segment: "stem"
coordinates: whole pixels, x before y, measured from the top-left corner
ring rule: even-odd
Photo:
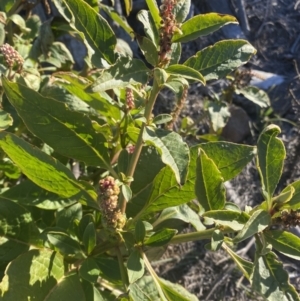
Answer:
[[[141,252],[141,254],[143,258],[145,264],[154,281],[156,286],[161,299],[161,300],[166,301],[168,301],[167,300],[162,290],[158,280],[158,277],[153,269],[144,252]]]
[[[129,285],[127,273],[125,266],[124,267],[123,257],[122,255],[119,247],[117,247],[115,248],[118,260],[121,276],[124,287],[126,291],[128,291],[128,287]]]
[[[201,240],[206,239],[210,239],[213,233],[217,228],[211,228],[213,229],[209,229],[201,231],[183,234],[180,234],[173,237],[169,243],[172,244],[177,244],[185,242]],[[224,234],[226,233],[230,233],[234,232],[231,228],[227,227],[225,227],[222,229],[222,233]]]
[[[144,116],[146,120],[146,121],[142,126],[140,130],[139,136],[130,162],[127,170],[126,175],[128,177],[133,177],[143,146],[143,133],[145,128],[147,124],[149,124],[151,118],[151,114],[160,89],[157,83],[154,78],[153,85],[153,86],[148,100],[145,107],[145,111]],[[123,214],[124,214],[126,210],[127,200],[122,196],[120,199],[120,209]]]

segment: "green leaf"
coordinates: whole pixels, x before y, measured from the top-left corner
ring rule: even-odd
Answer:
[[[0,110],[0,131],[2,131],[6,129],[10,126],[12,126],[13,122],[13,120],[10,114],[2,110]]]
[[[6,266],[9,262],[13,260],[23,253],[24,253],[29,250],[30,245],[29,244],[27,245],[22,242],[18,242],[13,240],[10,240],[2,236],[1,238],[0,236],[0,267],[2,267]],[[0,231],[3,231],[1,230],[1,226],[0,225]]]
[[[292,197],[286,205],[287,206],[291,209],[296,210],[299,208],[300,208],[300,180],[299,180],[290,184],[284,189],[283,189],[281,193],[285,193],[289,191],[290,191],[291,187],[295,188],[294,189],[294,192]],[[284,206],[281,208],[285,208],[285,204]]]
[[[136,38],[140,48],[144,55],[147,62],[151,64],[153,66],[157,66],[158,64],[158,51],[156,46],[151,40],[147,38],[136,34]]]
[[[198,298],[194,295],[190,293],[184,288],[181,285],[170,282],[161,278],[158,278],[159,284],[168,301],[198,301]]]
[[[21,243],[26,244],[41,245],[38,238],[39,234],[39,231],[34,222],[30,212],[23,207],[1,196],[0,197],[0,236],[4,237],[7,239],[11,239],[19,244]]]
[[[147,246],[156,247],[164,246],[165,245],[177,234],[177,230],[164,228],[164,229],[159,230],[159,231],[154,233],[151,237],[146,240],[144,244]]]
[[[265,211],[261,210],[256,210],[253,214],[245,224],[243,228],[233,240],[235,244],[236,243],[240,242],[248,238],[253,236],[255,234],[261,232],[268,227],[271,223],[271,217],[269,213]]]
[[[174,64],[165,69],[167,73],[174,75],[180,76],[188,80],[196,81],[202,83],[204,86],[205,84],[205,80],[203,76],[196,70],[187,66],[178,64]]]
[[[76,273],[72,273],[74,274],[69,274],[65,276],[59,284],[54,287],[54,288],[49,294],[46,298],[45,301],[56,301],[60,299],[61,298],[65,300],[69,298],[72,300],[81,301],[86,301],[83,289],[81,285],[80,279]]]
[[[141,60],[129,58],[130,57],[120,57],[114,65],[107,69],[103,71],[102,75],[89,87],[87,89],[88,92],[99,92],[117,88],[124,88],[131,84],[141,84],[143,85],[147,83],[148,79],[148,74],[149,70]]]
[[[129,256],[127,263],[127,267],[129,283],[131,284],[135,282],[139,279],[144,275],[144,262],[142,258],[139,250],[134,249],[130,255]]]
[[[191,5],[191,0],[177,0],[175,6],[174,4],[173,13],[174,15],[177,23],[181,23],[185,20],[189,13]]]
[[[118,262],[116,259],[109,257],[102,256],[98,256],[93,258],[96,262],[100,270],[100,276],[105,279],[106,279],[111,282],[121,284],[121,276]]]
[[[123,195],[126,201],[129,201],[132,197],[132,192],[130,186],[126,184],[125,184],[121,186],[122,195]]]
[[[289,232],[281,230],[271,230],[269,231],[265,231],[264,234],[265,237],[267,242],[271,244],[276,250],[285,255],[289,257],[293,258],[297,260],[300,260],[300,238],[297,236]]]
[[[169,122],[174,118],[169,114],[160,114],[156,116],[153,119],[153,123],[157,125],[162,124],[164,124]]]
[[[171,167],[175,174],[176,179],[178,183],[183,184],[185,181],[187,173],[187,169],[189,161],[189,149],[186,143],[183,141],[181,136],[175,132],[158,129],[154,131],[150,128],[146,126],[143,136],[143,140],[147,143],[154,145],[157,149],[161,155],[162,161]]]
[[[85,247],[87,254],[90,254],[93,250],[96,245],[96,231],[95,226],[93,222],[90,222],[85,229],[85,232],[84,230],[82,241]]]
[[[256,153],[256,148],[252,146],[238,144],[227,142],[211,142],[200,144],[201,147],[205,152],[208,157],[213,160],[220,172],[225,181],[229,180],[233,178],[240,173],[243,168],[253,159]]]
[[[178,64],[180,60],[181,56],[182,48],[181,43],[172,43],[171,48],[170,54],[171,58],[170,57],[169,66],[170,66],[174,64]],[[181,66],[183,66],[182,64]]]
[[[35,148],[20,138],[8,133],[0,133],[0,145],[3,149],[28,178],[41,187],[51,192],[56,193],[66,198],[73,197],[78,199],[83,198],[90,207],[98,208],[96,201],[96,194],[93,199],[92,192],[86,190],[81,184],[76,181],[74,176],[70,170],[62,164],[37,148]]]
[[[6,271],[3,279],[0,285],[0,296],[2,301],[23,300],[51,300],[48,295],[51,293],[54,288],[61,284],[61,282],[64,276],[64,263],[63,258],[60,254],[45,249],[41,250],[33,249],[21,255],[11,262]],[[68,297],[73,293],[74,288],[68,291]],[[76,296],[74,300],[80,300]]]
[[[215,230],[212,235],[211,242],[211,249],[212,251],[216,251],[220,249],[222,245],[224,240],[224,236],[222,232],[219,230]]]
[[[147,37],[153,42],[156,47],[158,44],[159,37],[158,30],[159,27],[156,27],[156,25],[149,11],[143,10],[142,10],[137,14],[137,18],[144,26],[144,31]]]
[[[164,165],[158,152],[154,147],[150,146],[145,146],[142,150],[136,169],[134,175],[134,180],[131,185],[131,188],[133,193],[133,197],[128,203],[126,208],[126,212],[127,216],[132,217],[142,210],[151,192],[152,183],[156,176],[159,172],[164,166]],[[121,168],[125,171],[127,170],[127,165]],[[149,162],[151,162],[151,168],[149,168]],[[127,162],[128,162],[132,155],[130,155]]]
[[[77,200],[71,197],[69,198],[63,198],[56,194],[43,189],[31,181],[29,180],[26,180],[17,185],[16,185],[5,191],[0,195],[1,196],[16,202],[21,205],[31,206],[35,206],[42,209],[54,210],[66,207],[75,203]]]
[[[83,262],[79,269],[79,273],[80,277],[92,283],[96,283],[98,279],[100,273],[99,268],[96,262],[93,258],[86,258]]]
[[[81,282],[82,287],[84,291],[85,296],[85,300],[92,301],[105,301],[109,299],[104,299],[103,292],[103,290],[100,294],[100,292],[95,286],[95,285],[90,282],[83,280]]]
[[[54,248],[60,252],[64,255],[69,256],[74,256],[81,259],[85,257],[82,251],[79,243],[71,238],[67,234],[58,232],[47,232],[47,237],[49,241],[54,247]]]
[[[147,5],[149,9],[151,15],[154,21],[157,30],[158,29],[159,29],[161,25],[161,20],[162,20],[160,16],[159,9],[155,0],[146,0]]]
[[[275,125],[270,125],[266,127],[260,135],[258,140],[257,147],[258,158],[257,162],[258,168],[261,178],[262,186],[264,197],[268,200],[272,199],[273,194],[281,176],[283,168],[284,159],[286,155],[285,149],[284,145],[282,141],[276,137],[281,132],[279,127]]]
[[[256,291],[262,294],[267,300],[272,301],[279,301],[277,300],[286,301],[300,301],[299,296],[294,287],[289,283],[288,274],[284,269],[282,263],[278,261],[276,255],[272,252],[270,252],[265,255],[260,255],[256,254],[254,265],[254,271],[252,277],[252,288]]]
[[[148,160],[144,170],[148,171],[143,174],[143,178],[151,172],[151,179],[143,185],[144,189],[139,193],[137,197],[132,199],[128,204],[127,208],[131,208],[130,212],[134,211],[136,213],[140,212],[141,216],[145,217],[148,214],[162,210],[166,208],[183,204],[195,199],[195,188],[194,190],[196,175],[196,165],[198,154],[198,147],[192,147],[190,150],[190,163],[188,169],[187,180],[183,186],[178,185],[174,173],[170,167],[168,166],[162,169],[156,169],[156,173],[152,173],[154,167],[156,166],[152,163],[156,160]],[[151,169],[149,169],[149,162],[151,162]],[[135,174],[135,179],[140,180]]]
[[[30,29],[26,27],[26,25],[25,21],[20,15],[16,14],[13,14],[11,15],[6,19],[10,20],[19,27],[19,28],[23,33],[27,33],[30,32]]]
[[[129,295],[131,299],[129,300],[134,301],[159,301],[160,299],[155,283],[152,277],[150,276],[145,276],[140,279],[134,283],[130,284],[129,289]]]
[[[136,222],[135,231],[135,241],[138,243],[142,243],[144,240],[146,233],[146,229],[144,223],[140,220],[138,220],[137,224]]]
[[[256,104],[261,108],[266,108],[271,106],[270,101],[268,94],[264,91],[256,87],[252,86],[246,86],[248,87],[240,88],[235,88],[235,93],[239,94],[243,94],[244,96],[245,97],[251,101]]]
[[[83,0],[64,0],[65,5],[67,6],[72,13],[72,21],[71,26],[74,26],[78,31],[83,33],[88,43],[92,48],[94,52],[94,57],[99,60],[103,56],[110,64],[114,63],[115,59],[114,51],[116,43],[116,39],[115,35],[113,31],[106,20],[92,8]]]
[[[180,29],[182,33],[176,32],[173,37],[172,42],[179,42],[184,43],[198,38],[199,37],[207,35],[219,29],[225,25],[233,23],[234,24],[238,24],[238,23],[235,17],[228,15],[223,15],[216,13],[206,13],[208,14],[203,14],[195,16],[183,23]]]
[[[249,281],[253,271],[253,263],[247,260],[246,260],[239,256],[227,246],[225,246],[224,248],[236,264],[241,271],[242,271],[244,275]],[[224,246],[224,244],[222,245]]]
[[[195,186],[195,192],[197,196],[199,203],[203,207],[205,211],[222,209],[224,207],[226,200],[226,194],[224,184],[224,180],[220,172],[214,162],[206,155],[205,151],[199,148],[199,157],[197,161],[197,176]]]
[[[287,203],[288,208],[290,208],[289,203],[289,202],[292,198],[295,192],[295,191],[294,187],[289,185],[287,190],[286,188],[285,191],[283,191],[278,195],[277,196],[272,198],[272,202],[273,204],[275,203],[277,204],[276,207],[282,209],[283,209],[285,204]]]
[[[178,206],[174,207],[170,207],[163,210],[160,215],[156,220],[155,222],[155,226],[162,226],[159,224],[164,224],[173,219],[177,220],[176,219],[184,221],[185,223],[189,223],[194,226],[194,227],[197,231],[201,231],[206,229],[206,227],[201,223],[199,215],[187,205],[185,204]]]
[[[228,108],[227,104],[226,104],[222,102],[209,102],[207,110],[208,110],[208,112],[212,128],[215,133],[220,133],[220,129],[221,131],[226,125],[228,120],[231,115]]]
[[[70,233],[74,234],[74,226],[75,226],[77,231],[77,229],[76,220],[80,221],[82,217],[82,205],[78,203],[76,203],[66,208],[60,209],[56,211],[56,216],[55,214],[56,220],[56,226],[62,229],[64,229]]]
[[[228,226],[229,227],[235,231],[238,231],[242,229],[249,218],[246,213],[242,212],[233,211],[227,210],[212,210],[204,213],[202,216],[205,217],[212,219],[218,225],[224,226]]]
[[[246,63],[250,58],[256,51],[251,44],[246,41],[242,40],[223,40],[213,45],[203,49],[187,60],[184,64],[185,65],[199,71],[205,78],[207,80],[217,79],[225,77],[226,75],[240,66]]]
[[[107,166],[109,159],[104,145],[105,139],[101,134],[94,132],[91,121],[86,115],[76,112],[71,111],[62,103],[49,98],[44,97],[40,94],[26,87],[9,81],[3,78],[2,81],[4,90],[10,102],[14,106],[29,130],[62,155],[70,157],[84,162],[88,165],[100,166]]]
[[[9,159],[8,158],[4,158],[3,161],[0,161],[0,169],[4,174],[7,177],[11,179],[16,179],[16,180],[20,178],[21,174],[21,170]]]

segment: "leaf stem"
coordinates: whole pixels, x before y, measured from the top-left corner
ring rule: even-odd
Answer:
[[[125,266],[124,267],[123,257],[122,255],[119,247],[117,247],[115,248],[118,260],[121,276],[124,287],[126,291],[128,291],[128,287],[129,285],[127,273]]]
[[[145,253],[143,252],[141,252],[141,254],[143,258],[145,264],[148,270],[154,281],[157,288],[157,290],[160,296],[161,300],[166,301],[168,301],[167,300],[162,290],[158,280],[158,276],[156,274],[147,258]]]
[[[189,233],[182,234],[176,235],[173,237],[169,243],[172,244],[177,244],[185,242],[201,240],[208,239],[210,239],[213,233],[217,228],[211,228],[213,229],[208,229],[206,230]],[[234,232],[231,228],[227,227],[225,227],[221,230],[223,234],[227,233],[231,233]]]
[[[133,177],[143,146],[143,133],[146,126],[150,123],[152,111],[156,100],[159,93],[160,89],[157,83],[154,78],[153,84],[148,101],[146,103],[144,116],[146,120],[146,121],[142,126],[140,130],[137,142],[130,162],[127,170],[126,175],[128,177]],[[124,214],[126,210],[127,200],[123,197],[121,197],[120,202],[120,209],[123,214]]]

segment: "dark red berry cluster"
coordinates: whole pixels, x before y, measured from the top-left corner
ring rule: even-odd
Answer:
[[[176,4],[176,0],[164,0],[162,5],[160,7],[160,15],[162,19],[161,23],[160,32],[160,39],[159,43],[160,47],[159,54],[159,59],[161,63],[165,63],[169,60],[167,56],[171,49],[172,43],[171,41],[174,33],[176,29],[176,21],[175,16],[173,12],[174,7]]]

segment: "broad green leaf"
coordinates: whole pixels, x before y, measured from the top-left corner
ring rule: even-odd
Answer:
[[[217,79],[225,77],[226,75],[240,66],[246,63],[256,51],[251,44],[244,40],[223,40],[213,45],[203,49],[187,60],[184,64],[185,65],[199,71],[205,78],[207,80]]]
[[[240,94],[242,94],[248,99],[259,106],[259,107],[264,108],[270,107],[270,100],[268,94],[264,91],[254,86],[246,86],[248,87],[240,88],[235,88],[235,93]]]
[[[200,144],[201,147],[205,152],[208,157],[213,160],[220,172],[225,181],[229,180],[235,177],[254,157],[256,152],[256,148],[252,146],[238,144],[227,142],[211,142]]]
[[[216,13],[208,13],[206,14],[202,14],[195,16],[183,23],[180,29],[182,33],[176,32],[172,40],[174,42],[179,42],[184,43],[198,38],[199,37],[207,35],[219,29],[225,25],[233,23],[238,25],[238,23],[235,17],[228,15],[223,15]]]
[[[133,195],[132,199],[128,202],[127,206],[126,211],[127,216],[133,217],[144,207],[147,200],[151,192],[152,183],[156,176],[159,172],[164,166],[164,165],[158,152],[153,146],[147,146],[143,147],[134,175],[134,180],[131,185]],[[123,165],[122,170],[126,171],[128,166],[129,161],[133,155],[129,155],[127,163],[123,161],[124,167]],[[149,163],[149,162],[151,162],[151,169]]]
[[[300,238],[297,236],[289,232],[281,230],[272,230],[268,231],[265,231],[264,234],[266,241],[272,245],[274,249],[287,256],[293,258],[297,260],[300,260]]]
[[[17,0],[2,0],[0,4],[0,10],[6,12],[4,13],[8,13],[13,6],[16,1]]]
[[[132,35],[134,31],[130,25],[128,23],[125,17],[120,15],[113,7],[111,7],[97,3],[97,5],[100,5],[100,9],[102,10],[113,20],[120,26],[125,30],[128,35],[132,36]]]
[[[160,16],[159,9],[157,5],[157,4],[156,0],[146,0],[146,2],[152,17],[156,26],[156,29],[159,29],[161,25],[161,20],[162,20]]]
[[[0,197],[0,237],[4,237],[7,239],[11,239],[15,242],[19,244],[24,244],[29,245],[31,244],[39,246],[40,244],[38,237],[39,235],[39,231],[34,222],[31,213],[21,206],[1,196]]]
[[[2,110],[0,110],[0,131],[2,131],[6,129],[10,126],[12,126],[13,122],[13,120],[10,114]]]
[[[122,283],[121,280],[121,275],[119,267],[119,264],[117,260],[111,257],[99,256],[97,257],[93,257],[93,258],[96,262],[100,270],[100,276],[105,279],[106,279],[111,282],[116,283]]]
[[[86,258],[83,262],[79,269],[79,273],[80,277],[92,283],[96,283],[98,279],[100,273],[99,268],[97,264],[93,258]]]
[[[144,223],[140,220],[138,220],[137,224],[136,222],[135,231],[135,239],[137,243],[142,243],[144,240],[146,233],[146,229]]]
[[[30,245],[28,244],[24,244],[23,242],[19,242],[12,240],[10,240],[2,236],[0,238],[0,267],[6,266],[9,262],[13,260],[23,253],[24,253],[29,250]],[[0,232],[1,230],[1,225],[0,227]]]
[[[171,57],[169,62],[169,66],[173,65],[174,64],[178,64],[180,60],[182,51],[182,48],[181,43],[172,43],[171,48],[170,55]]]
[[[226,125],[228,120],[231,115],[229,111],[228,105],[222,102],[209,102],[207,109],[213,131],[216,133],[220,133],[220,129],[221,131]]]
[[[79,243],[67,235],[68,234],[57,232],[47,232],[47,237],[50,243],[54,246],[55,250],[57,250],[63,254],[63,255],[70,256],[74,256],[81,259],[85,257],[82,251]]]
[[[196,70],[190,67],[184,65],[174,64],[166,68],[166,72],[173,75],[181,76],[186,79],[189,80],[200,82],[204,85],[205,85],[205,80],[203,76]]]
[[[298,294],[293,286],[289,283],[288,274],[284,269],[282,263],[277,260],[277,256],[272,252],[270,252],[265,255],[260,255],[256,254],[254,265],[254,271],[252,277],[252,288],[256,291],[262,294],[267,300],[272,301],[299,301],[300,299]]]
[[[96,231],[95,226],[93,222],[90,222],[85,229],[85,232],[84,230],[82,241],[85,247],[87,254],[90,254],[93,250],[96,245]]]
[[[31,300],[45,300],[49,301],[49,295],[55,287],[59,285],[64,277],[64,264],[63,257],[59,254],[45,249],[41,250],[33,249],[21,255],[11,262],[7,268],[3,279],[0,285],[0,296],[2,301],[11,301],[16,300],[20,301]],[[68,291],[68,297],[74,292],[74,287],[72,291]],[[74,300],[81,300],[76,297]]]
[[[83,209],[82,210],[82,205],[78,203],[76,203],[68,207],[57,210],[55,215],[56,221],[56,226],[62,229],[64,229],[69,233],[74,234],[74,226],[76,226],[75,221],[80,221],[82,217],[82,213]]]
[[[114,65],[107,69],[103,71],[100,77],[89,87],[87,89],[88,92],[99,92],[117,88],[124,88],[131,84],[133,85],[138,84],[146,84],[148,80],[148,74],[149,70],[144,63],[140,60],[127,57],[120,57]]]
[[[197,231],[201,231],[206,229],[206,227],[201,223],[199,215],[187,205],[185,204],[178,206],[174,207],[170,207],[163,210],[160,215],[155,221],[155,226],[166,223],[170,220],[174,219],[178,219],[184,221],[185,223],[189,223],[194,226],[194,227]]]
[[[198,301],[198,298],[194,295],[190,293],[184,288],[181,285],[170,282],[159,277],[158,281],[161,288],[164,294],[168,301]]]
[[[268,200],[272,199],[273,194],[278,183],[282,173],[284,160],[286,153],[284,145],[282,141],[277,137],[281,132],[279,127],[275,125],[270,125],[265,128],[259,137],[257,145],[257,165],[261,178],[262,186],[264,197]]]
[[[290,187],[292,187],[294,188],[294,192],[292,197],[286,205],[291,209],[296,210],[299,208],[300,208],[300,180],[299,180],[290,184],[284,189],[283,189],[281,193],[284,193],[290,190]]]
[[[136,38],[140,48],[144,55],[147,62],[154,66],[154,67],[158,65],[158,51],[156,46],[151,40],[146,37],[140,36],[136,34]]]
[[[67,299],[79,301],[86,301],[85,296],[79,277],[76,273],[72,273],[65,276],[60,283],[54,287],[54,288],[44,300],[47,301],[56,301],[61,299],[65,300]]]
[[[145,142],[155,146],[161,155],[162,160],[165,164],[170,166],[174,172],[176,179],[178,183],[183,184],[185,181],[187,173],[187,169],[189,161],[189,149],[186,143],[182,139],[180,135],[174,132],[160,129],[156,129],[154,132],[150,127],[146,127],[143,135],[143,139]]]
[[[134,283],[130,284],[129,289],[129,291],[130,301],[161,301],[160,297],[157,290],[155,283],[152,277],[150,276],[145,276],[140,279]]]
[[[190,11],[191,4],[191,0],[177,0],[175,6],[174,4],[173,13],[174,15],[177,23],[181,23],[185,20],[188,15]]]
[[[167,166],[159,171],[155,171],[157,175],[151,173],[153,177],[146,188],[135,198],[130,201],[127,208],[130,207],[130,212],[140,213],[143,217],[151,213],[163,210],[163,209],[184,204],[196,198],[194,188],[196,176],[196,165],[198,154],[198,147],[192,147],[190,150],[190,162],[188,170],[187,179],[183,186],[178,185],[174,173],[171,168]],[[153,162],[149,160],[146,166],[147,173],[143,174],[143,177],[151,171],[154,167]],[[151,162],[151,169],[149,169],[149,162]],[[138,179],[136,175],[134,179]]]
[[[134,283],[144,275],[144,261],[141,256],[140,251],[136,249],[135,248],[129,256],[127,263],[128,279],[130,284]]]
[[[218,225],[224,226],[228,226],[229,227],[235,231],[240,231],[248,220],[249,218],[246,213],[242,212],[233,211],[227,210],[212,210],[206,212],[201,216],[206,217],[207,217],[211,219]]]
[[[142,10],[137,14],[137,18],[144,26],[144,31],[146,35],[154,44],[156,47],[158,44],[159,36],[158,31],[158,27],[156,27],[156,25],[149,11],[143,10]]]
[[[10,15],[7,19],[11,21],[18,26],[20,30],[24,33],[26,33],[30,32],[30,29],[26,27],[26,24],[24,19],[18,14],[14,14]]]
[[[220,172],[215,164],[206,154],[204,150],[203,151],[200,146],[199,151],[199,156],[197,162],[197,176],[195,186],[195,192],[199,202],[205,211],[222,209],[224,207],[226,200],[226,193],[224,185],[224,180]]]
[[[42,209],[50,210],[54,210],[66,207],[75,203],[77,198],[63,198],[56,194],[43,189],[31,181],[29,180],[25,180],[18,184],[3,192],[0,196],[11,200],[16,202],[21,205],[31,206],[35,206]]]
[[[3,78],[2,81],[4,90],[9,100],[23,120],[29,130],[62,155],[70,157],[84,162],[89,165],[98,166],[96,165],[106,166],[109,159],[104,145],[105,139],[102,135],[94,131],[90,120],[86,115],[69,110],[66,105],[51,98],[44,97],[40,94],[24,86],[13,83]]]
[[[157,125],[162,124],[164,124],[169,122],[174,118],[169,114],[160,114],[156,116],[153,119],[153,123]]]
[[[233,240],[235,244],[236,243],[240,242],[248,238],[253,236],[255,234],[261,232],[271,224],[271,217],[269,213],[265,211],[261,210],[256,210],[253,214],[245,224],[243,228]]]
[[[112,64],[115,60],[115,56],[114,51],[116,43],[116,39],[115,35],[113,31],[106,20],[92,8],[83,0],[63,0],[72,13],[72,21],[71,26],[75,26],[78,31],[83,33],[88,43],[92,48],[94,52],[94,57],[100,60],[101,57],[104,57],[108,62]]]
[[[68,198],[72,197],[84,200],[84,203],[95,208],[98,208],[95,192],[86,191],[85,187],[77,181],[71,171],[65,166],[45,153],[26,142],[22,139],[9,133],[0,133],[0,145],[2,148],[29,179],[39,186],[51,192],[58,194],[64,198]]]
[[[10,159],[6,158],[5,158],[1,161],[0,162],[0,169],[4,174],[7,177],[11,179],[15,179],[15,180],[19,179],[21,175],[21,171]]]
[[[74,96],[85,102],[87,107],[89,108],[91,107],[97,111],[100,115],[114,119],[114,125],[116,121],[121,119],[120,110],[116,102],[111,99],[105,92],[95,93],[88,93],[84,90],[92,83],[90,81],[83,77],[78,76],[72,73],[63,72],[55,73],[55,78],[60,78],[53,83],[63,87]],[[51,97],[55,98],[56,100],[60,100],[61,96],[59,93],[56,98],[52,93]],[[69,106],[71,105],[67,102]]]
[[[164,228],[155,233],[149,238],[146,240],[144,244],[147,246],[155,247],[159,247],[167,244],[173,237],[173,236],[177,234],[177,230]]]
[[[211,240],[211,245],[210,243],[211,249],[212,251],[216,251],[220,249],[222,245],[224,240],[224,236],[222,232],[219,230],[215,230],[212,235]]]
[[[83,239],[84,233],[87,227],[90,223],[95,223],[94,215],[91,213],[87,213],[89,214],[86,214],[80,218],[80,221],[78,225],[77,231],[77,235],[80,241],[84,240]]]
[[[294,187],[289,185],[286,190],[281,192],[280,194],[273,198],[272,197],[272,201],[273,205],[275,202],[277,205],[276,207],[281,209],[284,208],[284,204],[288,203],[287,206],[289,206],[289,202],[292,198],[295,192],[295,188]]]
[[[0,18],[2,22],[0,22],[0,45],[3,45],[5,41],[6,37],[6,29],[5,31],[6,23],[6,15],[3,11],[5,10],[3,9],[1,9],[1,3],[0,6]],[[0,75],[1,74],[5,72],[5,69],[4,69],[0,71]]]
[[[128,17],[132,9],[133,4],[132,1],[134,0],[127,0],[123,1],[125,2],[125,8],[126,14]]]
[[[242,271],[244,275],[249,281],[253,271],[253,263],[249,261],[244,259],[238,255],[227,246],[225,246],[225,248],[223,243],[223,247],[233,260],[241,271]]]
[[[105,299],[103,295],[103,290],[101,293],[98,288],[96,288],[94,284],[90,282],[83,280],[81,280],[81,284],[84,291],[85,296],[85,300],[92,301],[106,301],[109,299]]]

